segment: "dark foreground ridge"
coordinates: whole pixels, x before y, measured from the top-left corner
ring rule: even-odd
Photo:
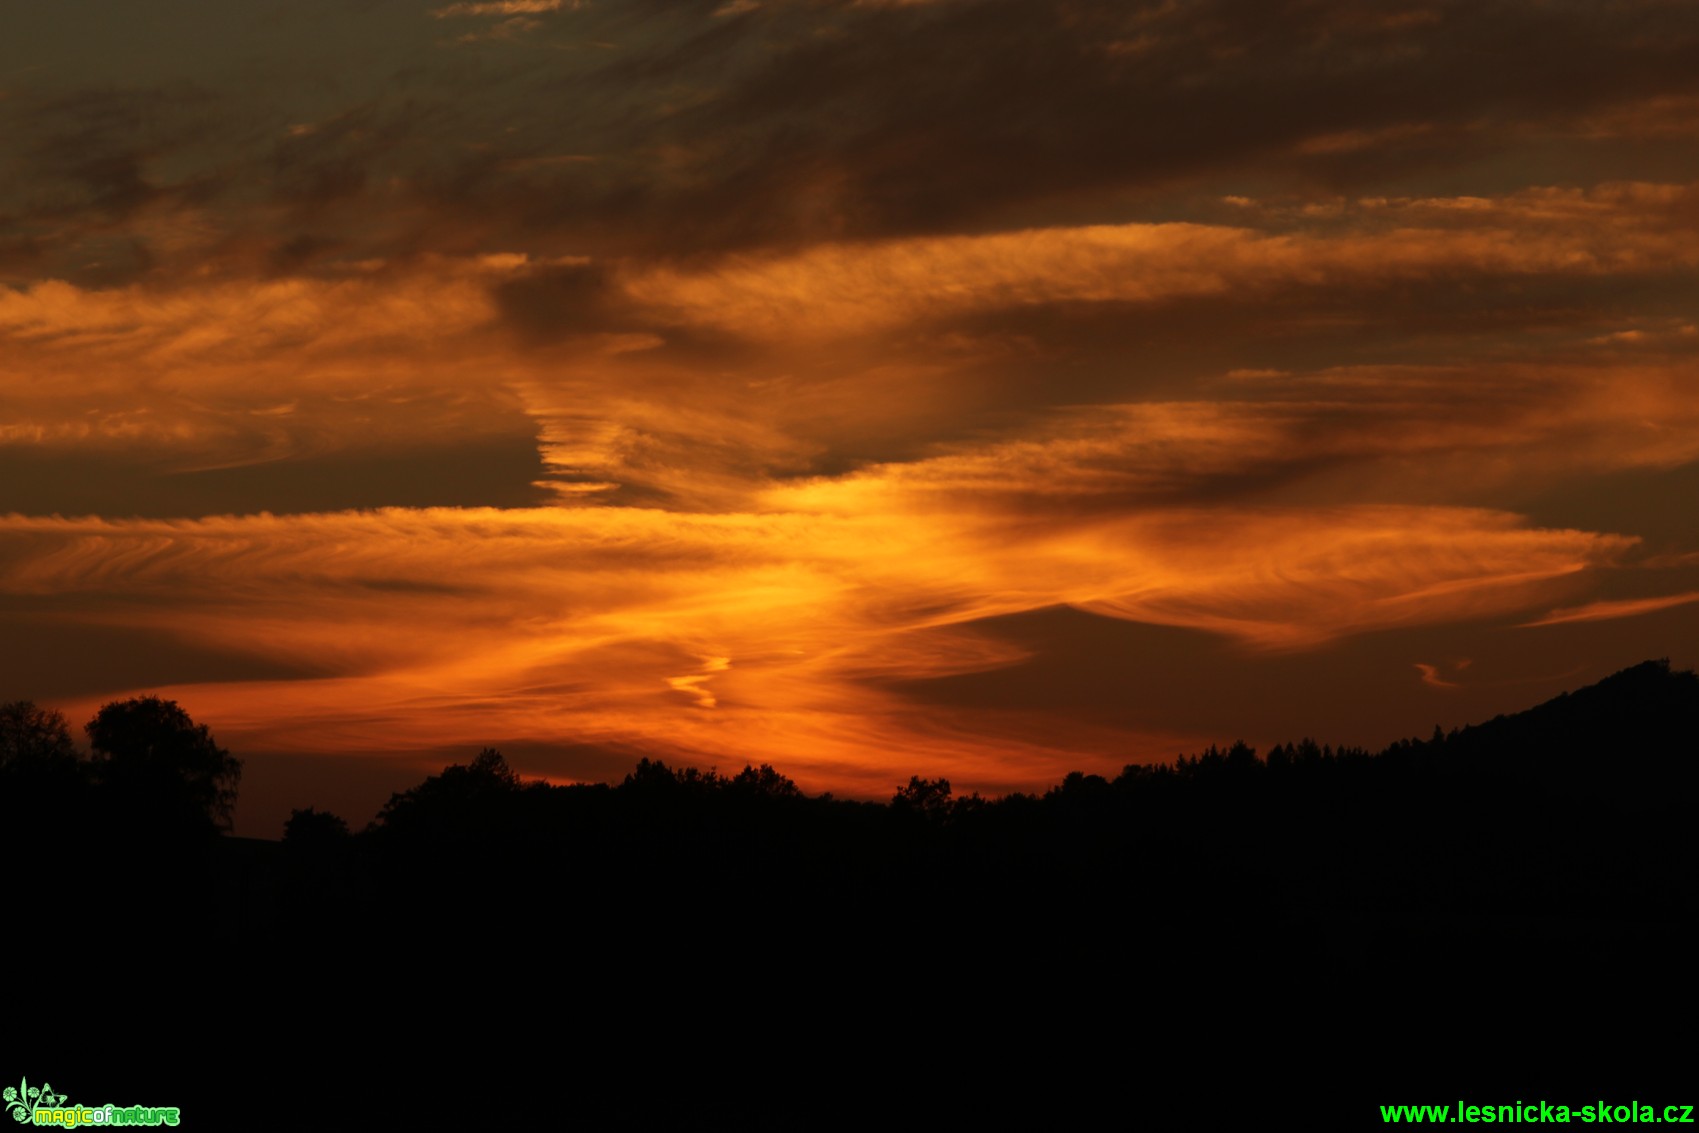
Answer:
[[[619,786],[525,783],[490,749],[398,795],[358,834],[331,814],[297,811],[281,845],[220,835],[239,765],[183,716],[108,706],[104,756],[81,765],[47,715],[11,705],[0,785],[19,971],[74,997],[99,984],[127,1003],[267,1033],[287,1051],[338,1049],[382,1038],[413,1058],[391,1084],[411,1097],[422,1045],[452,1059],[495,1059],[580,1083],[579,1105],[613,1123],[644,1123],[680,1100],[671,1088],[619,1093],[594,1068],[650,1058],[661,1075],[714,1066],[731,1050],[802,1076],[829,1068],[841,1099],[877,1080],[961,1060],[1006,1089],[1053,1061],[1124,1084],[1128,1102],[1182,1103],[1200,1074],[1214,1113],[1349,1096],[1447,1101],[1464,1090],[1572,1088],[1656,1087],[1670,1019],[1691,1030],[1692,930],[1699,894],[1694,805],[1699,796],[1699,677],[1651,661],[1517,715],[1371,753],[1301,741],[1260,754],[1241,744],[1107,778],[1075,773],[1041,796],[955,797],[946,781],[913,778],[887,805],[808,796],[767,765],[729,776],[641,761]],[[766,1122],[775,1111],[736,1091],[697,1099],[698,1110]],[[223,1081],[263,1091],[275,1067],[230,1054]],[[519,1014],[554,1037],[541,1045],[508,1039]],[[119,725],[162,724],[173,724],[138,749]]]

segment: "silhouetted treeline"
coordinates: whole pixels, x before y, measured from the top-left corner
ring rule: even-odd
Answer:
[[[0,773],[12,860],[49,861],[60,889],[170,908],[184,919],[151,937],[162,970],[209,945],[305,995],[304,972],[354,998],[429,987],[439,1010],[474,1013],[494,973],[533,972],[541,982],[521,985],[557,1012],[586,1012],[609,980],[644,1010],[802,1012],[811,986],[850,1015],[896,986],[955,979],[977,990],[950,1026],[994,1028],[997,987],[1055,1011],[1096,1001],[1179,1025],[1193,1010],[1328,1011],[1422,1012],[1429,1003],[1544,1009],[1642,993],[1685,962],[1699,898],[1699,843],[1691,816],[1699,791],[1699,677],[1651,661],[1523,713],[1371,752],[1301,740],[1260,753],[1241,743],[1107,776],[1072,773],[1043,794],[956,795],[945,780],[913,777],[884,804],[810,795],[766,764],[729,775],[643,760],[618,784],[560,786],[525,781],[492,749],[394,796],[364,831],[320,810],[295,811],[280,844],[210,836],[226,813],[235,763],[191,724],[169,733],[194,740],[166,759],[90,725],[106,762],[80,767],[64,732],[21,707],[6,728]],[[51,818],[69,800],[125,822],[105,828]],[[138,821],[178,830],[169,859]],[[146,717],[102,710],[131,739]]]
[[[622,924],[689,916],[761,919],[778,907],[824,916],[875,911],[955,922],[997,918],[1019,904],[1043,917],[1092,922],[1120,914],[1100,897],[1109,888],[1198,924],[1218,916],[1415,912],[1505,917],[1610,900],[1614,919],[1651,923],[1688,908],[1695,881],[1692,824],[1699,732],[1699,678],[1652,661],[1518,715],[1370,752],[1300,740],[1260,754],[1240,742],[1157,765],[1129,765],[1114,779],[1075,772],[1041,795],[956,796],[947,781],[913,778],[885,804],[808,795],[769,765],[725,775],[643,759],[620,784],[560,786],[523,781],[493,749],[394,796],[364,831],[318,810],[296,811],[278,848],[208,838],[226,825],[240,766],[174,703],[150,698],[108,705],[87,727],[95,757],[79,759],[62,720],[24,703],[0,707],[0,793],[10,845],[21,855],[54,844],[87,883],[165,846],[195,862],[242,857],[246,881],[211,898],[215,914],[237,940],[254,931],[286,934],[335,910],[345,931],[452,930],[459,916],[430,900],[436,893],[475,891],[485,905],[563,889],[569,902],[631,906]],[[111,861],[85,869],[77,845]]]

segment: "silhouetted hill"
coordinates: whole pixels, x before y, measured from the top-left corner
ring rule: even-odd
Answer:
[[[1525,778],[1571,796],[1643,811],[1667,813],[1690,807],[1699,784],[1699,674],[1671,670],[1667,660],[1646,662],[1617,673],[1593,685],[1561,695],[1534,708],[1467,727],[1448,736],[1443,746],[1447,760],[1472,764],[1475,771]]]

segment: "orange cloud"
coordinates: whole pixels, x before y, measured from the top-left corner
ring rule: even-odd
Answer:
[[[559,11],[563,5],[563,0],[475,0],[475,2],[456,3],[432,11],[432,15],[437,18],[473,16],[509,16],[545,13]],[[575,1],[570,6],[575,9],[579,4]]]
[[[1413,665],[1420,674],[1422,682],[1432,687],[1449,690],[1453,690],[1461,687],[1458,683],[1446,680],[1440,676],[1438,667],[1431,664],[1418,662]]]
[[[1699,590],[1674,595],[1634,599],[1598,601],[1579,606],[1556,609],[1536,620],[1521,624],[1526,628],[1582,621],[1602,620],[1638,616],[1698,601]]]
[[[688,322],[704,322],[755,337],[856,334],[979,309],[1080,302],[1148,303],[1181,298],[1274,293],[1293,287],[1344,288],[1449,276],[1577,276],[1685,270],[1699,263],[1699,233],[1688,223],[1672,227],[1664,218],[1693,196],[1688,186],[1612,184],[1593,191],[1533,190],[1503,198],[1441,198],[1362,201],[1352,214],[1357,231],[1274,234],[1247,228],[1180,223],[1048,228],[980,236],[951,236],[822,245],[785,255],[733,256],[704,270],[654,269],[631,272],[624,284],[633,298]]]
[[[1511,613],[1548,601],[1555,585],[1622,552],[1631,539],[1529,528],[1503,513],[1463,509],[1357,507],[1328,509],[1184,510],[1045,522],[985,514],[774,512],[703,517],[634,509],[421,510],[172,522],[8,518],[0,523],[0,577],[9,593],[94,600],[80,616],[287,664],[320,676],[174,689],[236,738],[325,750],[424,747],[514,734],[543,742],[598,742],[707,760],[715,753],[782,761],[829,783],[849,783],[922,758],[981,768],[985,781],[1012,781],[1058,757],[1070,728],[972,711],[916,710],[883,684],[1005,666],[1022,655],[978,637],[969,624],[980,618],[1065,604],[1103,615],[1222,634],[1260,651],[1301,648],[1357,632]]]
[[[423,343],[456,335],[489,321],[495,312],[487,288],[491,280],[524,268],[523,256],[491,256],[449,261],[433,261],[396,273],[374,264],[370,271],[335,279],[230,280],[167,289],[136,284],[116,289],[86,289],[50,279],[17,291],[0,291],[0,335],[12,348],[47,356],[118,357],[159,367],[194,361],[249,361],[285,351],[313,355]]]

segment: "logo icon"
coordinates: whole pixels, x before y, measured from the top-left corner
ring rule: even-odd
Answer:
[[[20,1079],[19,1087],[5,1087],[2,1096],[14,1119],[19,1123],[31,1121],[35,1109],[39,1107],[63,1107],[66,1101],[66,1095],[55,1094],[49,1084],[44,1083],[39,1087],[31,1087],[25,1079]]]

